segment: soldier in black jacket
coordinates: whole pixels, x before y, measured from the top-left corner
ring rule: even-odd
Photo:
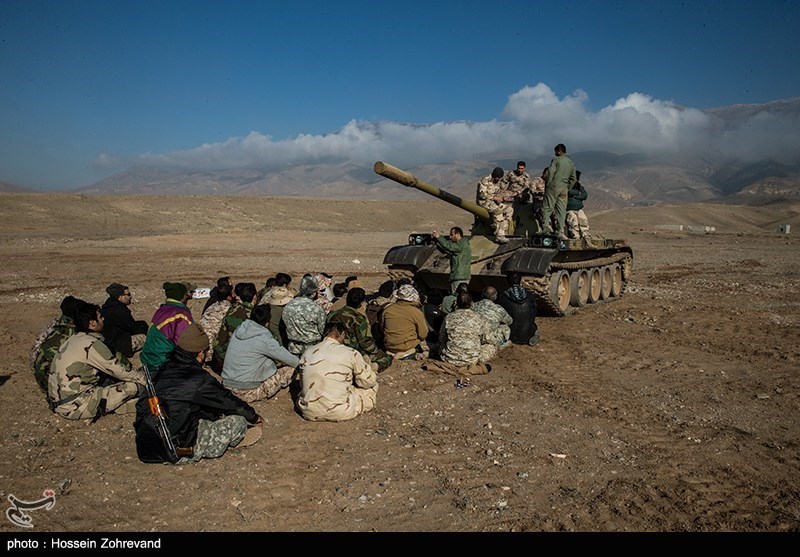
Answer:
[[[509,288],[499,296],[496,303],[503,307],[512,318],[510,341],[516,344],[525,344],[534,345],[538,343],[540,338],[535,320],[537,310],[535,296],[532,292],[525,290],[521,285],[521,274],[512,272],[509,276]]]
[[[168,418],[168,427],[176,447],[180,449],[191,449],[191,456],[185,456],[179,460],[178,464],[198,461],[202,458],[218,458],[230,447],[242,447],[252,445],[260,438],[263,421],[254,408],[234,395],[201,366],[209,346],[208,337],[196,324],[191,324],[181,335],[174,351],[170,354],[167,362],[153,377],[154,387],[162,407]],[[137,404],[137,414],[135,422],[137,455],[142,462],[169,462],[166,450],[156,429],[152,425],[147,395],[142,395]]]
[[[105,322],[103,334],[104,338],[104,343],[114,351],[120,353],[128,358],[132,357],[134,353],[139,351],[143,346],[148,328],[148,323],[143,320],[134,320],[129,307],[132,302],[132,295],[128,286],[117,283],[113,283],[106,288],[109,297],[101,308],[101,314]]]

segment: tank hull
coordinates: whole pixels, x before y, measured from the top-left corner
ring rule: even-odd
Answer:
[[[515,202],[515,218],[518,224],[530,223],[516,228],[517,236],[508,236],[508,243],[497,243],[491,232],[491,221],[485,209],[420,180],[411,174],[382,162],[376,162],[374,172],[406,186],[418,189],[473,214],[475,219],[469,239],[472,254],[470,290],[477,294],[486,286],[493,286],[501,292],[509,286],[508,278],[513,273],[520,273],[522,286],[535,293],[537,301],[537,313],[543,315],[564,316],[584,306],[618,300],[622,295],[632,272],[633,252],[624,240],[606,239],[593,235],[591,243],[582,239],[562,240],[551,234],[545,234],[530,226],[535,226],[533,219],[519,218],[529,207],[518,207]],[[450,257],[435,241],[429,233],[411,233],[408,244],[390,248],[383,261],[392,277],[404,276],[412,277],[420,288],[447,291],[449,287]]]

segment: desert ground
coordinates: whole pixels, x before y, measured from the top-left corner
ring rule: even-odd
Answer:
[[[388,276],[381,260],[388,247],[406,242],[408,233],[471,226],[471,216],[435,199],[387,202],[218,197],[136,197],[14,193],[0,195],[0,403],[0,499],[37,500],[47,488],[55,491],[55,506],[29,512],[36,532],[799,532],[800,523],[800,203],[783,202],[761,207],[713,204],[635,208],[588,214],[593,233],[627,240],[634,252],[633,272],[623,297],[615,302],[588,306],[566,317],[539,317],[542,341],[534,347],[513,345],[497,355],[490,374],[472,378],[472,386],[457,389],[452,376],[423,371],[419,362],[398,362],[380,375],[377,409],[345,424],[306,422],[296,413],[290,391],[254,405],[266,421],[263,439],[252,447],[186,466],[143,464],[136,457],[131,415],[107,415],[95,423],[66,421],[50,412],[28,366],[28,351],[37,332],[59,313],[59,303],[67,293],[102,305],[107,284],[120,281],[134,292],[133,316],[148,320],[163,300],[162,281],[187,280],[209,287],[222,274],[261,285],[279,270],[298,278],[307,271],[326,271],[339,280],[354,273],[373,290]],[[716,227],[713,233],[656,231],[658,223]],[[23,532],[4,517],[0,521],[2,534]],[[790,223],[793,234],[777,234],[775,226]],[[197,316],[203,302],[191,302]]]

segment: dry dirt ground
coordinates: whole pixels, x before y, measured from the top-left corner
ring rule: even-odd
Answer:
[[[31,511],[34,532],[361,531],[398,532],[586,531],[595,532],[800,531],[800,243],[795,235],[776,235],[775,224],[790,223],[800,233],[800,205],[787,203],[766,207],[703,205],[628,209],[589,216],[594,231],[628,240],[635,255],[632,279],[620,301],[588,307],[564,318],[539,318],[542,341],[536,347],[512,346],[497,356],[491,374],[472,378],[472,387],[456,388],[453,377],[422,371],[418,362],[399,362],[380,375],[379,405],[373,412],[346,423],[307,423],[295,412],[289,391],[254,406],[267,420],[263,439],[252,447],[189,466],[145,465],[136,458],[131,416],[108,415],[96,423],[66,421],[50,413],[27,365],[28,351],[35,334],[58,313],[59,302],[67,293],[102,304],[106,285],[116,280],[132,287],[134,316],[148,320],[161,302],[163,280],[190,280],[209,287],[221,274],[260,285],[276,272],[327,271],[340,280],[354,273],[373,289],[387,277],[381,259],[389,246],[405,243],[408,232],[470,225],[470,216],[434,199],[389,203],[197,197],[175,198],[0,194],[0,403],[0,498],[38,499],[47,487],[57,494],[54,508]],[[715,225],[714,234],[654,232],[656,224]],[[0,533],[22,532],[2,516]]]

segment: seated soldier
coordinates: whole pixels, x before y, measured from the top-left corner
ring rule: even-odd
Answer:
[[[175,348],[170,354],[167,361],[157,375],[153,377],[153,385],[164,412],[168,417],[168,428],[176,447],[190,454],[179,459],[176,464],[195,462],[203,458],[218,458],[230,447],[238,448],[254,444],[260,437],[263,420],[249,404],[241,400],[225,388],[209,373],[201,365],[209,348],[208,337],[195,323],[182,331]],[[136,406],[135,428],[137,455],[142,462],[170,462],[166,449],[156,430],[149,426],[148,416],[150,412],[147,396],[142,396]],[[248,424],[255,427],[248,429]]]
[[[29,358],[29,362],[33,370],[36,383],[46,395],[48,387],[47,383],[51,363],[61,346],[75,331],[74,316],[78,307],[85,302],[70,295],[62,300],[60,307],[62,313],[38,334],[32,347]]]
[[[411,284],[403,284],[396,292],[397,301],[386,306],[380,314],[380,323],[387,352],[397,359],[405,360],[422,359],[428,357],[428,346],[424,343],[429,331],[421,306],[419,294]]]
[[[282,317],[288,341],[287,347],[290,352],[298,356],[302,355],[306,348],[319,342],[322,338],[326,321],[326,313],[315,301],[318,294],[318,286],[315,277],[309,275],[302,278],[298,294],[288,302],[284,308]]]
[[[303,418],[313,421],[346,421],[375,408],[378,387],[376,371],[377,364],[371,363],[357,351],[343,344],[345,333],[340,322],[331,322],[326,326],[325,335],[321,342],[308,348],[301,357],[301,391],[297,400],[297,407]]]
[[[76,333],[66,340],[53,360],[48,378],[48,401],[53,412],[67,419],[73,420],[100,417],[109,412],[124,413],[132,411],[135,401],[146,382],[141,371],[132,369],[131,363],[124,356],[114,353],[103,343],[102,334],[104,322],[98,305],[82,302],[75,311],[75,325]]]
[[[132,357],[134,353],[139,352],[144,344],[149,324],[143,320],[134,320],[129,307],[133,300],[129,287],[118,283],[113,283],[106,288],[108,297],[101,309],[101,313],[104,319],[104,343],[114,351],[120,353],[128,358]]]
[[[504,308],[496,303],[498,292],[493,286],[488,286],[483,289],[483,299],[473,304],[472,309],[485,318],[493,332],[496,345],[500,348],[506,346],[509,339],[511,330],[512,318]]]
[[[492,369],[487,363],[497,352],[494,336],[486,320],[472,309],[472,299],[468,293],[461,293],[458,297],[455,311],[447,315],[441,329],[439,350],[442,362],[428,361],[422,368],[430,370],[443,371],[457,375],[478,375],[487,373]]]
[[[327,323],[336,322],[341,323],[345,332],[344,344],[357,350],[372,361],[378,364],[378,372],[381,372],[392,364],[392,357],[379,348],[371,334],[368,320],[365,314],[360,311],[366,297],[364,288],[353,288],[347,292],[345,307],[328,315]]]
[[[223,321],[232,305],[234,299],[233,286],[229,284],[223,284],[216,287],[217,291],[216,293],[217,301],[213,303],[204,310],[199,323],[209,338],[210,345],[213,346],[222,327]],[[207,357],[210,361],[211,356],[208,353]]]
[[[510,341],[516,344],[525,344],[534,345],[539,342],[539,335],[537,325],[535,320],[537,311],[535,295],[521,286],[521,274],[516,272],[509,275],[509,287],[498,298],[497,303],[505,309],[512,318],[512,323],[510,327]]]
[[[213,352],[210,363],[210,368],[219,374],[222,372],[228,346],[233,333],[238,326],[247,319],[254,306],[257,290],[255,284],[251,283],[238,283],[234,288],[234,301],[225,316],[214,344],[213,345]]]
[[[140,357],[141,362],[147,365],[151,373],[155,373],[166,361],[169,353],[174,349],[175,343],[184,329],[195,321],[187,303],[192,297],[195,285],[186,282],[182,283],[164,282],[162,286],[166,296],[166,301],[157,310],[153,316]]]
[[[229,343],[221,375],[223,385],[244,401],[253,402],[272,397],[291,383],[295,369],[299,364],[299,359],[288,351],[273,336],[268,328],[271,316],[271,307],[265,304],[254,307],[250,315],[234,332]]]

